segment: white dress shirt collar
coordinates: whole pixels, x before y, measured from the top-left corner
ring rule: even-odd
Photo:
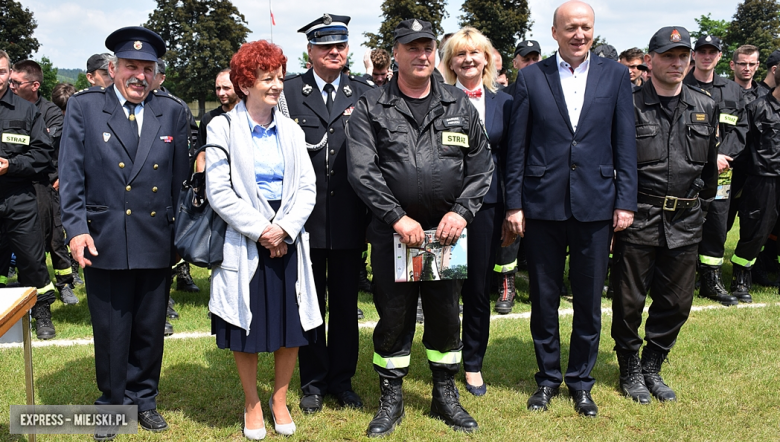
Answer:
[[[572,129],[576,132],[584,102],[584,98],[589,70],[590,52],[584,61],[576,68],[572,68],[571,64],[563,60],[558,52],[556,55],[556,60],[564,98],[567,108]]]
[[[311,70],[315,79],[316,84],[318,88],[321,93],[323,101],[326,102],[327,100],[326,92],[324,90],[324,86],[328,83],[320,77],[319,77],[314,69]],[[336,93],[339,88],[341,74],[331,83],[335,89],[332,93],[332,98],[335,103]]]
[[[486,103],[485,105],[486,92],[484,87],[481,81],[479,85],[474,91],[481,89],[482,91],[482,97],[473,98],[469,97],[471,103],[477,110],[479,114],[481,122],[485,125],[485,111]],[[461,84],[459,80],[456,80],[456,87],[462,90],[469,90]]]
[[[145,106],[145,102],[143,101],[139,103],[140,106],[135,108],[135,114],[137,122],[138,128],[138,133],[140,138],[140,136],[143,124],[143,111]],[[113,89],[125,114],[125,116],[129,118],[129,110],[123,105],[128,101],[118,90],[114,84]]]

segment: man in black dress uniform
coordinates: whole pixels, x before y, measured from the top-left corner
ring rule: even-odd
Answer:
[[[188,172],[188,148],[189,126],[183,105],[163,91],[152,92],[157,60],[167,50],[160,36],[142,26],[118,29],[107,38],[106,45],[119,59],[108,66],[115,85],[107,88],[94,87],[70,97],[61,142],[60,173],[63,222],[74,257],[84,269],[88,302],[93,328],[97,384],[102,394],[95,402],[99,405],[137,405],[141,428],[152,431],[163,431],[169,427],[156,408],[164,341],[163,335],[171,267],[176,260],[173,246],[173,228],[175,209],[182,183]],[[113,438],[112,434],[96,434],[96,439],[105,440]]]
[[[317,182],[317,199],[315,207],[306,224],[306,230],[310,233],[312,267],[322,315],[326,315],[326,298],[329,303],[328,335],[326,340],[324,324],[316,329],[316,342],[301,348],[299,353],[302,396],[300,407],[306,414],[321,411],[324,394],[334,395],[342,406],[360,408],[364,404],[353,390],[351,380],[355,373],[358,356],[358,321],[357,317],[358,273],[363,262],[361,254],[365,244],[367,209],[347,181],[345,126],[359,97],[372,88],[363,78],[341,73],[348,53],[348,24],[351,17],[325,14],[297,31],[306,34],[308,41],[307,49],[312,66],[306,73],[285,78],[284,98],[279,105],[281,111],[297,122],[304,131]]]

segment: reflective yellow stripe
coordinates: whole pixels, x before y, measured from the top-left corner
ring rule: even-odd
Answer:
[[[37,294],[40,295],[44,294],[50,291],[54,291],[55,289],[53,283],[49,282],[50,283],[46,286],[42,288],[38,288],[37,290]]]
[[[509,273],[515,271],[517,267],[517,260],[514,260],[514,261],[505,265],[495,264],[494,268],[494,272],[501,273]]]
[[[736,125],[738,121],[738,117],[737,116],[724,113],[721,113],[719,117],[719,122],[731,125]]]
[[[72,274],[72,268],[68,267],[70,268],[64,269],[54,269],[54,271],[55,275],[60,276],[64,276]]]
[[[461,360],[462,352],[460,351],[454,352],[450,352],[442,353],[435,350],[426,349],[427,356],[429,361],[437,363],[448,364],[460,364]]]
[[[699,255],[699,260],[702,264],[714,266],[719,266],[723,264],[723,259],[721,256],[720,258],[707,256],[703,255]]]
[[[374,364],[387,369],[402,368],[409,367],[410,363],[410,355],[391,357],[386,358],[382,356],[375,352],[373,358],[373,362]]]
[[[733,255],[731,258],[731,262],[740,266],[748,268],[752,266],[755,263],[756,259],[754,258],[753,260],[749,261],[743,258],[738,257],[737,255]]]
[[[7,285],[8,280],[7,276],[4,276],[0,275],[0,284]]]

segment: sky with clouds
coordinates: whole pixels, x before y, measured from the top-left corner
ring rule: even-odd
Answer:
[[[46,56],[59,68],[85,68],[87,58],[92,54],[106,51],[104,44],[106,36],[120,27],[139,25],[146,21],[158,2],[152,0],[75,2],[71,0],[18,0],[33,12],[38,24],[34,34],[42,46],[33,58]],[[377,32],[381,21],[381,0],[332,0],[325,2],[312,0],[284,1],[276,0],[271,4],[277,25],[271,27],[268,0],[233,0],[234,4],[245,17],[251,31],[248,40],[271,39],[282,47],[290,60],[287,70],[298,71],[297,60],[305,49],[306,41],[304,35],[296,33],[299,28],[325,13],[350,15],[350,49],[353,54],[353,71],[362,72],[364,32]],[[649,1],[595,0],[590,3],[596,12],[595,33],[605,39],[619,51],[632,47],[646,47],[652,34],[661,27],[671,25],[682,26],[692,31],[698,29],[694,19],[711,12],[713,19],[732,19],[739,2],[735,0],[653,0]],[[533,26],[526,38],[538,40],[544,53],[551,53],[557,46],[551,36],[552,14],[559,1],[529,0]],[[447,6],[449,16],[443,23],[444,30],[451,32],[458,29],[462,0],[450,0]]]

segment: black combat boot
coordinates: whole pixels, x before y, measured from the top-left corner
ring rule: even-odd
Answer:
[[[620,379],[619,383],[620,389],[626,396],[641,404],[649,404],[651,401],[651,397],[646,385],[643,374],[638,352],[616,350],[620,373]]]
[[[191,292],[200,292],[199,288],[194,282],[191,276],[189,263],[184,262],[176,266],[176,288],[178,291]]]
[[[169,336],[173,334],[174,333],[172,324],[166,320],[164,326],[164,336]]]
[[[720,266],[714,266],[701,264],[700,271],[701,286],[699,295],[716,301],[726,306],[737,305],[738,301],[736,297],[730,295],[726,290],[722,282]]]
[[[752,284],[751,275],[751,268],[732,263],[733,267],[733,275],[731,285],[731,293],[739,302],[748,303],[752,303],[752,298],[749,292],[750,292]]]
[[[79,276],[80,264],[69,254],[71,262],[71,266],[73,277],[72,288],[79,285],[83,285],[84,283],[83,279]]]
[[[175,302],[174,302],[173,298],[169,297],[166,314],[167,317],[171,319],[179,319],[180,316],[173,306]]]
[[[660,375],[661,366],[666,357],[666,353],[650,348],[652,347],[645,346],[642,356],[641,364],[646,386],[652,395],[662,402],[667,401],[676,401],[676,394],[670,387],[666,385],[663,379]]]
[[[381,397],[378,411],[368,426],[367,433],[368,437],[381,437],[393,432],[396,426],[401,423],[404,416],[404,408],[402,390],[403,379],[393,379],[380,376],[380,389]]]
[[[514,298],[516,293],[515,286],[515,272],[509,273],[501,273],[499,276],[499,286],[498,290],[499,296],[495,306],[495,311],[501,314],[506,314],[511,313],[514,305]]]
[[[358,287],[359,291],[367,292],[368,293],[373,293],[371,282],[367,279],[367,270],[364,263],[362,263],[359,270],[358,279]]]
[[[443,420],[449,426],[455,431],[472,432],[478,430],[478,424],[461,405],[459,401],[459,394],[454,381],[454,375],[442,370],[433,370],[433,390],[431,408],[431,417]]]
[[[36,303],[31,310],[31,317],[36,320],[35,322],[36,334],[37,338],[43,340],[53,339],[56,335],[55,328],[51,320],[51,312],[49,303],[44,302],[42,303]]]

